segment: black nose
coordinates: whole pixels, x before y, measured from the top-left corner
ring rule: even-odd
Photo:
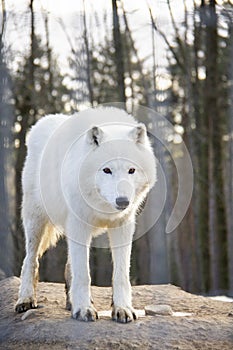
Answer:
[[[118,208],[120,210],[126,209],[128,207],[129,203],[129,201],[127,197],[120,197],[116,198],[117,209]]]

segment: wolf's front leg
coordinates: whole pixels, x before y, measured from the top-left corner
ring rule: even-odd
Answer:
[[[91,283],[89,268],[89,253],[91,237],[91,234],[86,231],[82,224],[78,223],[79,224],[74,227],[80,231],[74,235],[69,229],[70,234],[67,232],[68,237],[69,259],[70,259],[71,271],[70,299],[72,307],[72,317],[78,320],[89,321],[94,321],[98,319],[98,315],[92,303],[90,287]]]
[[[123,323],[131,322],[132,320],[137,318],[134,310],[132,307],[131,286],[129,278],[130,262],[131,251],[132,245],[132,238],[134,233],[135,225],[134,223],[128,223],[123,226],[113,229],[109,229],[109,238],[112,252],[113,264],[113,295],[112,316],[113,320]]]

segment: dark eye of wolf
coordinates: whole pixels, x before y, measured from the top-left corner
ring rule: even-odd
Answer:
[[[105,168],[104,167],[103,172],[107,174],[112,174],[112,172],[110,168]]]
[[[128,172],[130,174],[134,174],[135,170],[135,168],[130,168]]]

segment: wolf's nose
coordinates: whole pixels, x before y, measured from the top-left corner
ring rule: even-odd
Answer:
[[[126,209],[128,207],[129,203],[129,201],[127,197],[120,197],[116,198],[116,204],[118,209],[121,210]]]

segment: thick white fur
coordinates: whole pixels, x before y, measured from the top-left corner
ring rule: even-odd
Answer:
[[[134,118],[122,110],[114,108],[98,108],[85,111],[69,117],[62,115],[52,115],[42,118],[30,131],[27,144],[28,152],[23,172],[22,181],[23,190],[22,217],[26,240],[26,256],[22,268],[19,298],[16,306],[17,310],[36,306],[36,298],[35,291],[39,264],[38,259],[50,245],[55,244],[60,234],[65,234],[68,242],[68,248],[72,279],[70,293],[73,317],[84,320],[95,320],[96,312],[91,302],[89,263],[89,247],[93,236],[108,230],[109,240],[112,252],[113,262],[113,318],[123,323],[132,320],[134,316],[131,299],[131,288],[129,279],[130,259],[132,240],[135,228],[135,217],[137,209],[156,181],[156,173],[155,160],[146,132],[144,125],[137,123]],[[116,197],[128,197],[129,205],[125,210],[116,209]],[[105,174],[103,168],[109,168],[112,174]],[[131,168],[136,169],[132,175],[128,173]]]

